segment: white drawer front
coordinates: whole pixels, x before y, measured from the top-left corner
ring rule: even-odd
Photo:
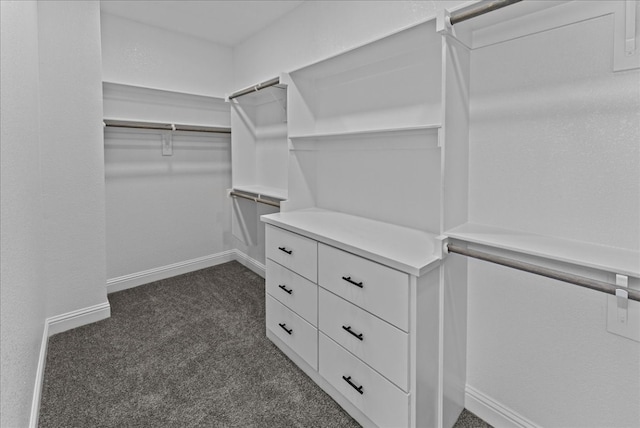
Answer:
[[[266,295],[266,322],[267,328],[286,344],[312,367],[317,370],[317,329],[270,296]]]
[[[409,423],[409,396],[322,333],[319,333],[319,358],[320,374],[333,386],[376,424],[381,427],[407,427]],[[355,388],[361,388],[361,393]]]
[[[302,317],[312,325],[317,326],[317,285],[288,269],[267,258],[266,265],[266,289],[269,294]]]
[[[393,324],[403,330],[408,332],[409,282],[408,274],[398,271],[363,258],[320,243],[318,249],[318,262],[319,266],[318,283],[323,287]]]
[[[314,282],[317,282],[317,242],[313,240],[291,232],[270,225],[266,225],[266,257]]]
[[[375,369],[403,390],[408,392],[408,334],[337,296],[321,288],[319,294],[319,329],[328,336]]]

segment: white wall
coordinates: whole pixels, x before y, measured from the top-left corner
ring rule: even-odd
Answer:
[[[640,246],[640,70],[612,72],[614,17],[608,15],[473,51],[471,64],[471,114],[469,204],[470,222],[637,251]],[[607,332],[607,298],[605,294],[501,267],[469,261],[468,384],[542,427],[627,427],[640,426],[640,343]],[[613,274],[587,270],[578,274],[614,283]],[[570,270],[570,266],[558,266],[558,270]]]
[[[228,136],[214,135],[206,136],[182,133],[173,134],[173,156],[161,156],[161,138],[159,133],[144,131],[110,131],[105,134],[107,221],[107,272],[109,280],[203,257],[209,257],[231,249],[230,230],[230,199],[225,194],[231,183],[230,144]]]
[[[38,359],[46,314],[46,291],[43,286],[43,260],[41,179],[40,166],[38,70],[37,7],[35,2],[19,1],[12,2],[2,1],[0,5],[0,34],[1,122],[0,167],[1,174],[0,231],[0,284],[1,372],[0,425],[8,427],[27,426],[34,389]]]
[[[161,156],[161,132],[108,129],[105,134],[107,252],[107,274],[110,292],[180,273],[174,266],[192,263],[191,270],[216,263],[221,254],[234,248],[231,233],[231,201],[225,193],[231,185],[231,149],[229,135],[182,133],[173,133],[173,156]],[[230,90],[232,72],[231,49],[210,42],[104,13],[101,18],[102,28],[103,80],[126,85],[105,85],[104,101],[105,117],[109,118],[230,127],[229,105],[220,98]]]
[[[100,36],[99,27],[99,6],[97,2],[81,2],[70,1],[66,2],[38,2],[40,86],[40,111],[42,191],[44,215],[45,269],[48,316],[54,316],[106,302],[104,165],[102,127]]]
[[[437,10],[461,4],[466,2],[453,0],[445,1],[324,1],[307,1],[268,27],[234,48],[233,56],[234,72],[234,88],[242,88],[274,77],[283,72],[287,72],[357,46],[433,16]]]
[[[232,87],[232,52],[231,48],[193,37],[144,24],[103,12],[101,17],[103,74],[104,81],[182,92],[221,97]]]
[[[99,11],[97,2],[2,2],[2,194],[2,426],[27,426],[34,392],[39,392],[37,370],[46,319],[99,304],[106,304],[105,268],[104,175],[102,149]]]

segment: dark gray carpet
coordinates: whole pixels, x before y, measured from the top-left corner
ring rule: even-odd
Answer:
[[[113,316],[106,320],[53,336],[49,341],[39,421],[39,427],[354,427],[360,426],[272,344],[265,336],[264,317],[264,280],[238,263],[232,262],[108,295]],[[457,428],[490,427],[465,410],[456,424]]]

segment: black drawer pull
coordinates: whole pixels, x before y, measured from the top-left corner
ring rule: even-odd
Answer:
[[[363,335],[362,333],[358,334],[351,330],[351,326],[342,326],[342,328],[358,339],[362,341],[363,339]]]
[[[292,294],[292,289],[287,289],[285,285],[280,284],[278,287],[284,291],[289,294]]]
[[[286,247],[278,247],[279,249],[280,250],[290,255],[292,254],[292,250],[287,250]]]
[[[286,324],[284,323],[279,323],[279,326],[284,330],[290,335],[291,335],[293,330],[292,329],[288,329],[286,328]]]
[[[351,376],[348,377],[342,376],[343,380],[344,380],[357,391],[361,394],[363,394],[363,386],[356,386],[351,380]]]
[[[352,284],[361,288],[363,288],[363,283],[361,282],[356,282],[352,280],[350,276],[348,277],[344,277],[343,275],[342,279]]]

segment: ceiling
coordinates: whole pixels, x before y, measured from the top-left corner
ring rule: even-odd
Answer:
[[[300,5],[305,0],[160,0],[101,0],[101,11],[147,24],[205,39],[213,42],[232,47],[240,43]]]

